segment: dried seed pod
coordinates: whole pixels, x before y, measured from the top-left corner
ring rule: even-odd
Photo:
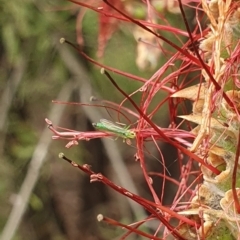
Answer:
[[[235,239],[238,239],[239,235],[239,230],[240,220],[239,213],[238,215],[235,207],[235,203],[232,190],[230,190],[226,192],[224,198],[223,197],[220,201],[220,204],[224,212],[225,221],[227,222],[228,227],[233,235],[234,235]],[[236,189],[238,201],[240,201],[240,189]]]
[[[219,191],[215,191],[211,185],[207,184],[202,184],[199,188],[195,197],[192,199],[191,206],[193,208],[205,207],[206,208],[210,207],[212,209],[220,210],[221,208],[220,203],[219,203],[223,196],[223,193]]]
[[[240,111],[240,91],[232,90],[226,92],[227,96],[232,100],[237,110]],[[234,109],[230,106],[229,105],[224,98],[222,101],[222,107],[227,111],[228,115],[228,117],[232,116],[236,116],[236,113]]]
[[[199,99],[204,99],[205,94],[206,90],[206,86],[207,87],[205,83],[200,84],[194,85],[193,86],[186,88],[183,89],[174,93],[171,97],[186,98],[195,101]]]
[[[201,114],[203,110],[204,104],[204,100],[203,99],[199,99],[197,100],[193,103],[193,107],[192,110],[193,114]]]
[[[214,18],[217,19],[219,15],[218,0],[211,0],[209,4],[209,9]]]

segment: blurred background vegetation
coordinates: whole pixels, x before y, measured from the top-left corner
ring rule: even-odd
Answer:
[[[124,198],[114,193],[99,183],[89,184],[89,177],[73,168],[68,164],[58,159],[58,153],[63,152],[69,157],[80,164],[88,163],[97,172],[101,172],[113,181],[120,184],[119,175],[125,177],[126,172],[117,172],[105,146],[110,143],[122,159],[127,171],[139,194],[146,197],[150,198],[138,164],[134,159],[135,148],[124,144],[120,140],[114,141],[110,139],[82,142],[70,149],[65,149],[66,141],[55,141],[51,140],[52,133],[48,130],[44,118],[48,118],[60,126],[81,131],[93,130],[91,122],[97,122],[101,118],[106,118],[117,122],[116,115],[109,116],[106,110],[95,107],[86,107],[56,104],[51,103],[53,99],[89,103],[89,99],[93,94],[101,98],[119,103],[124,99],[111,84],[99,73],[99,69],[85,61],[76,51],[68,46],[59,44],[59,38],[64,37],[71,41],[76,43],[76,18],[80,7],[63,0],[56,1],[52,0],[33,1],[29,0],[15,1],[1,0],[0,8],[1,12],[0,19],[1,28],[0,49],[1,72],[0,77],[0,152],[1,156],[0,181],[0,218],[1,240],[13,239],[18,240],[28,239],[35,240],[44,240],[83,239],[87,240],[104,239],[113,239],[122,233],[122,229],[117,229],[97,223],[96,218],[97,214],[101,213],[129,224],[137,218],[136,214],[145,214],[143,210],[136,209]],[[120,26],[108,43],[102,62],[118,69],[149,79],[155,69],[139,71],[135,63],[136,55],[136,41],[132,35],[132,25],[124,23]],[[88,10],[83,20],[84,51],[96,59],[98,27],[98,15]],[[129,93],[140,87],[140,84],[113,73],[114,79]],[[155,169],[161,171],[161,164],[150,155],[148,170]],[[25,212],[18,225],[17,213],[25,199],[27,202]],[[160,126],[166,126],[166,119],[167,114],[162,111],[158,115],[157,121]],[[166,148],[165,152],[171,152],[170,163],[176,158],[173,150]],[[31,188],[29,199],[20,198],[18,193],[27,194]],[[9,219],[15,205],[15,218]],[[146,145],[153,154],[155,150]],[[160,185],[156,180],[157,186],[161,192]],[[156,103],[162,99],[160,95]],[[173,163],[170,168],[175,168]]]

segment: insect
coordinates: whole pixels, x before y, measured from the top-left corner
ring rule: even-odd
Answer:
[[[117,136],[120,137],[124,139],[132,139],[136,137],[136,135],[134,131],[130,130],[128,130],[128,128],[121,127],[108,120],[104,119],[100,119],[100,122],[98,123],[92,123],[93,127],[97,129],[98,130],[113,133]]]

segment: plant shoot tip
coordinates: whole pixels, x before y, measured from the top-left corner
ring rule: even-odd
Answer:
[[[97,219],[100,223],[104,218],[102,214],[98,214],[97,217]]]
[[[59,42],[62,44],[65,42],[65,38],[60,38]]]
[[[91,96],[90,99],[91,102],[96,101],[98,101],[97,97],[93,96]]]
[[[103,68],[101,68],[100,72],[101,74],[105,74],[105,69]]]

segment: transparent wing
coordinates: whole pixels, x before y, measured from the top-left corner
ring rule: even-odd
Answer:
[[[118,131],[126,131],[126,128],[122,127],[121,127],[117,125],[111,121],[104,119],[100,119],[100,122],[107,128]]]
[[[126,128],[121,127],[110,121],[105,119],[100,119],[100,123],[96,124],[98,125],[98,129],[103,130],[101,131],[106,131],[111,132],[125,139],[128,138],[135,138],[136,136],[135,132],[131,131]]]

